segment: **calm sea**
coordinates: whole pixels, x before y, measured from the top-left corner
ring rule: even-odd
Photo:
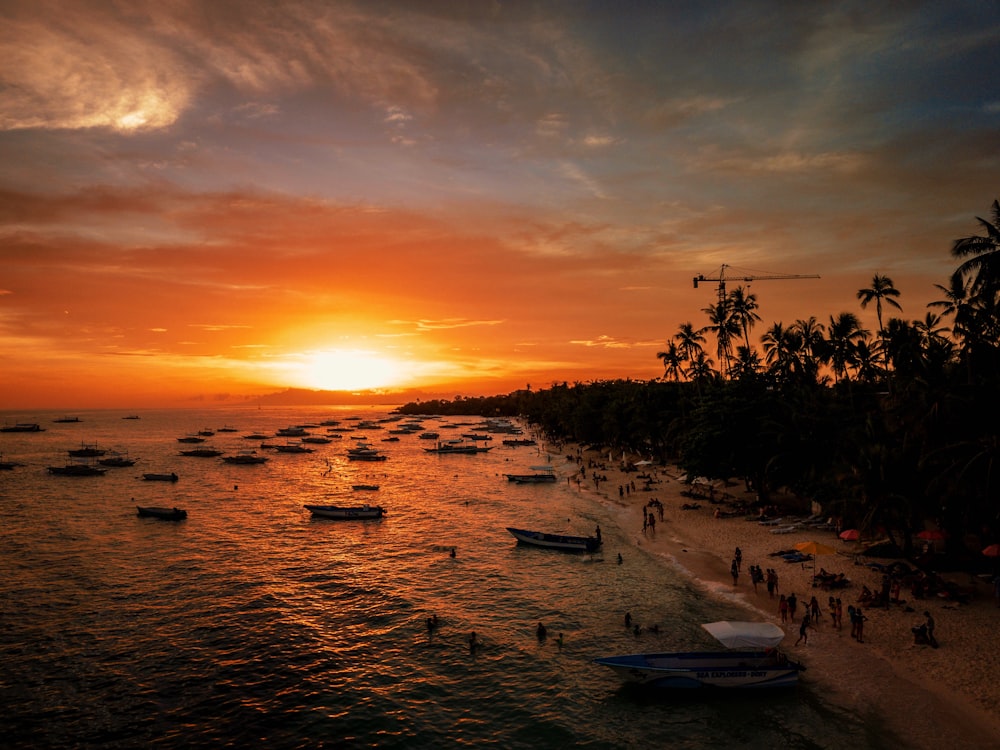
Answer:
[[[747,615],[730,603],[709,598],[665,562],[634,547],[615,507],[564,482],[573,465],[542,447],[502,447],[499,433],[485,455],[431,455],[416,434],[383,443],[394,423],[349,432],[305,455],[268,452],[267,465],[233,466],[214,458],[181,457],[179,436],[234,425],[236,433],[218,433],[205,442],[229,453],[260,445],[242,435],[337,418],[346,427],[388,416],[385,411],[351,408],[141,411],[136,421],[114,411],[78,412],[81,423],[56,423],[57,413],[0,414],[0,420],[40,422],[44,433],[0,433],[2,459],[25,464],[0,476],[0,745],[7,747],[440,747],[561,748],[896,747],[879,724],[835,708],[808,682],[789,692],[716,697],[663,695],[624,688],[610,671],[590,661],[603,654],[713,647],[699,623]],[[506,526],[586,534],[600,524],[605,542],[603,555],[571,555],[517,546]],[[62,477],[46,472],[83,443],[126,452],[139,463],[96,477]],[[303,503],[357,504],[375,501],[389,510],[382,521],[313,521]],[[564,480],[550,485],[513,485],[503,476],[551,460]],[[427,417],[422,426],[450,439],[477,429],[479,418]],[[137,518],[135,504],[182,507],[190,514],[183,523]],[[345,451],[362,436],[389,456],[384,463],[348,462]],[[623,627],[626,610],[642,625],[659,624],[659,634],[632,635]],[[176,484],[142,481],[143,472],[177,472]],[[472,655],[466,641],[473,630],[484,646]],[[352,491],[359,482],[379,484],[378,492]],[[538,621],[550,631],[544,643],[535,638]],[[429,636],[426,620],[436,614],[440,626]]]

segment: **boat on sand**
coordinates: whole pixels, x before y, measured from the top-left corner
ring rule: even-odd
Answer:
[[[657,688],[763,688],[788,687],[797,684],[799,672],[805,669],[802,665],[790,660],[776,648],[785,635],[783,629],[772,623],[727,621],[702,624],[704,629],[730,651],[707,651],[636,654],[596,658],[595,663],[608,667],[629,682]]]

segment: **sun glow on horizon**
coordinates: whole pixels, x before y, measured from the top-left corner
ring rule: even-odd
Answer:
[[[297,365],[295,378],[298,384],[305,387],[323,390],[346,391],[376,389],[400,384],[402,377],[402,368],[398,362],[370,351],[333,349],[311,352],[303,356],[303,361]]]

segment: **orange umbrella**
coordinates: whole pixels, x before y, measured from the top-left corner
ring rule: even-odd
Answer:
[[[805,553],[813,555],[814,569],[815,571],[815,559],[817,555],[836,554],[837,550],[830,546],[813,541],[808,541],[799,543],[794,545],[795,549]]]
[[[993,544],[988,546],[982,550],[982,554],[989,557],[1000,557],[1000,544]]]
[[[857,528],[843,531],[839,534],[839,538],[845,541],[857,541],[860,537],[860,532]]]

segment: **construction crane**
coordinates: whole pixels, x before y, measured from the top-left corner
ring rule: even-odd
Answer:
[[[696,290],[701,282],[718,282],[718,294],[720,303],[724,303],[726,299],[726,280],[749,282],[762,280],[819,279],[820,275],[810,274],[806,275],[800,274],[777,274],[764,272],[746,271],[723,264],[715,275],[709,275],[699,274],[693,278],[693,285]],[[727,276],[727,271],[734,272]]]

